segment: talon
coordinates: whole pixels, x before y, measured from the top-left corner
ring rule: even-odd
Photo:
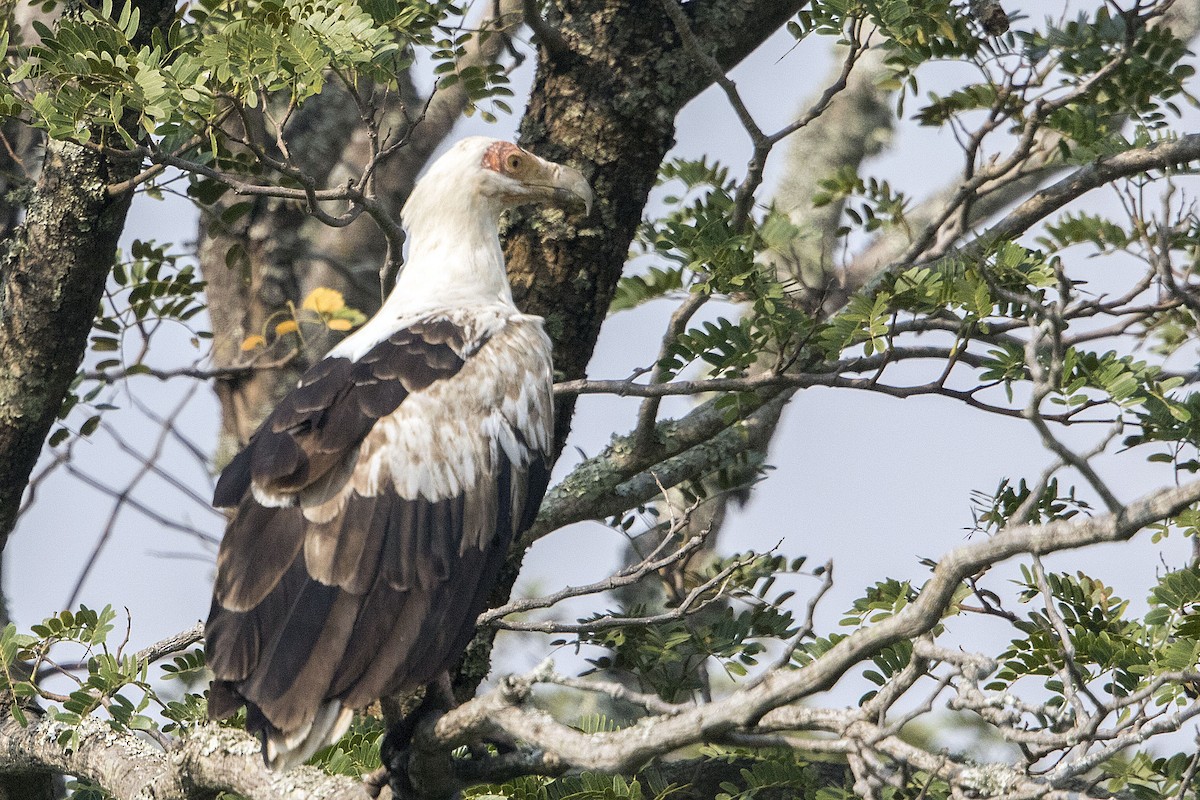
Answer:
[[[384,787],[389,785],[389,772],[387,766],[381,766],[375,770],[362,776],[361,779],[363,786],[370,797],[374,798],[379,798]]]

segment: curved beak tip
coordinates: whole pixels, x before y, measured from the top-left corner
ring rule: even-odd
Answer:
[[[565,166],[561,166],[555,182],[555,198],[560,204],[569,209],[583,209],[585,217],[591,214],[595,194],[582,174],[577,170]]]

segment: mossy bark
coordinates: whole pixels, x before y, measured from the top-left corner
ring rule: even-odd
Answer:
[[[30,192],[7,193],[0,205],[0,554],[14,527],[28,480],[85,352],[89,336],[132,199],[132,191],[112,196],[107,187],[135,176],[141,164],[135,159],[112,158],[77,143],[52,141],[46,144],[38,178]],[[62,781],[44,770],[0,775],[0,800],[41,800],[62,794]],[[154,29],[164,30],[173,19],[175,7],[169,0],[133,0],[142,17],[134,43],[148,42]],[[39,137],[8,120],[7,132],[31,143]]]
[[[26,211],[25,219],[9,240],[0,267],[0,549],[13,527],[26,483],[83,356],[130,203],[131,194],[109,197],[106,186],[135,175],[137,162],[114,162],[80,145],[64,142],[48,143],[42,171]]]
[[[13,529],[27,482],[83,356],[132,195],[108,196],[107,185],[133,176],[137,162],[115,162],[73,143],[49,142],[41,172],[22,223],[14,229],[0,261],[0,551]],[[62,784],[49,773],[43,771],[0,776],[0,800],[39,800],[56,796]]]
[[[0,551],[11,532],[29,475],[79,365],[132,198],[132,191],[111,197],[107,186],[130,179],[141,167],[137,159],[111,158],[92,148],[69,142],[49,142],[21,224],[3,231],[7,234],[0,242]],[[133,0],[141,20],[132,44],[148,44],[155,29],[164,32],[174,18],[175,4],[169,0]],[[11,206],[4,211],[11,220],[18,213]]]

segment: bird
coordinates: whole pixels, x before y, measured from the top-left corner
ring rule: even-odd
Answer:
[[[531,524],[548,484],[553,425],[551,344],[540,317],[521,313],[514,303],[499,237],[499,218],[505,209],[536,202],[590,214],[594,193],[579,170],[541,158],[511,142],[473,136],[459,141],[427,168],[400,212],[409,248],[404,265],[380,311],[308,369],[221,473],[214,488],[214,506],[236,508],[219,548],[211,608],[205,627],[205,654],[213,676],[207,695],[210,719],[224,719],[246,706],[246,728],[260,737],[266,766],[282,771],[303,762],[347,732],[353,712],[384,696],[415,690],[443,677],[469,644],[512,540]]]

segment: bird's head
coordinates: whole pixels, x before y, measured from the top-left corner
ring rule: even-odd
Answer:
[[[543,159],[510,142],[476,136],[463,139],[437,160],[422,178],[410,199],[411,204],[417,196],[434,195],[449,191],[476,196],[488,202],[498,214],[500,210],[525,204],[544,203],[590,214],[594,194],[584,176],[576,169]]]
[[[471,136],[456,144],[429,167],[412,191],[401,215],[408,234],[407,258],[392,295],[405,308],[473,302],[512,301],[497,225],[504,209],[526,204],[543,203],[590,212],[594,193],[578,170],[543,159],[509,142]]]
[[[590,214],[593,198],[592,189],[579,171],[568,166],[548,161],[526,151],[515,144],[503,141],[492,141],[483,151],[481,162],[481,192],[498,199],[509,207],[530,203],[545,202]]]

